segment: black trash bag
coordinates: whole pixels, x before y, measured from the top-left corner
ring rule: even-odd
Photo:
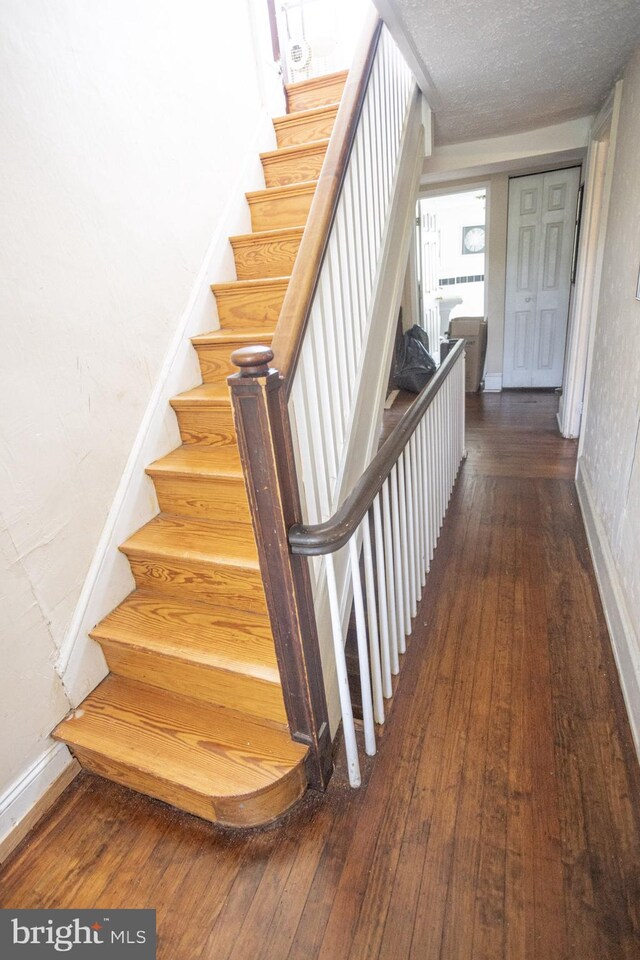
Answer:
[[[436,363],[429,352],[429,340],[427,334],[419,325],[415,325],[404,333],[397,345],[394,362],[394,374],[393,381],[396,388],[415,393],[419,393],[435,373],[437,369]]]

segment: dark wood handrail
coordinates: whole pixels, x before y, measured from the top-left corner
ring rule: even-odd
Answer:
[[[402,417],[336,513],[328,520],[316,525],[295,524],[289,528],[288,537],[292,553],[305,556],[323,555],[336,551],[347,543],[370,508],[404,449],[464,348],[464,340],[459,340],[443,362],[436,373]]]
[[[349,72],[303,235],[273,338],[272,345],[280,374],[284,381],[287,397],[290,393],[292,376],[296,366],[315,291],[324,259],[324,255],[352,148],[383,23],[375,13],[368,21]]]

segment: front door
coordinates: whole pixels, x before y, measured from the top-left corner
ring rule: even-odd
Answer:
[[[577,198],[581,168],[573,168],[511,179],[509,194],[503,381],[504,387],[558,387],[562,381],[570,292],[570,277]]]

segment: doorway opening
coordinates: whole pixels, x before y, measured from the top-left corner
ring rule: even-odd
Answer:
[[[504,388],[560,388],[563,378],[566,336],[577,241],[577,204],[580,181],[580,167],[574,167],[511,178],[509,189],[504,340],[503,383]]]
[[[423,327],[428,333],[431,351],[437,354],[440,339],[447,331],[450,320],[459,317],[485,317],[486,188],[480,187],[444,195],[421,198],[418,202],[416,222],[416,254],[419,295],[419,308]]]

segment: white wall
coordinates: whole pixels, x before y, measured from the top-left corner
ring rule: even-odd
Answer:
[[[268,149],[265,119],[254,58],[248,0],[223,3],[218,0],[111,0],[103,4],[81,0],[1,0],[0,103],[4,146],[0,157],[3,227],[0,237],[0,269],[3,276],[0,477],[0,538],[3,571],[1,704],[10,718],[4,722],[0,774],[0,818],[3,792],[47,749],[46,736],[70,705],[55,667],[79,622],[78,601],[98,544],[107,544],[105,523],[118,534],[111,507],[118,492],[120,518],[128,498],[120,482],[133,445],[152,432],[151,459],[179,444],[178,432],[159,385],[185,388],[198,381],[197,367],[190,347],[177,348],[176,330],[193,333],[218,326],[209,282],[235,276],[226,234],[249,226],[241,191],[260,186],[258,147]],[[111,596],[89,610],[89,626],[131,587],[128,570],[113,548]],[[135,508],[126,508],[130,533],[156,511],[153,490],[139,469]],[[102,663],[95,651],[84,687],[98,679]]]
[[[635,298],[640,262],[640,179],[637,174],[640,151],[640,50],[636,52],[625,73],[619,118],[603,266],[590,379],[586,396],[586,408],[579,463],[579,480],[588,522],[592,531],[592,545],[600,555],[596,560],[616,653],[636,734],[640,733],[640,651],[638,633],[640,613],[640,302]]]

